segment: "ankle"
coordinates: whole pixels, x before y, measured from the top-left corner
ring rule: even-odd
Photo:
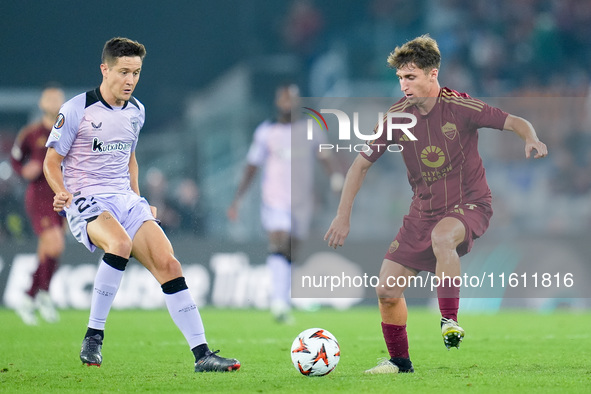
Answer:
[[[101,336],[101,340],[105,339],[104,338],[104,330],[93,329],[93,328],[88,327],[85,337],[91,337],[97,335]]]
[[[197,361],[207,354],[208,351],[210,350],[207,344],[208,343],[204,343],[195,347],[191,350],[195,356],[195,360]]]
[[[410,358],[397,357],[393,358],[390,359],[391,362],[397,366],[401,372],[405,372],[410,370],[414,368],[410,359]]]

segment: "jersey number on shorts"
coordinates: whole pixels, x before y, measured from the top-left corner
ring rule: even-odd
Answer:
[[[89,202],[85,204],[88,198],[82,197],[75,201],[75,205],[78,207],[78,211],[81,213],[85,211],[93,205],[94,205],[98,202],[94,201],[94,197],[90,197],[90,198]]]

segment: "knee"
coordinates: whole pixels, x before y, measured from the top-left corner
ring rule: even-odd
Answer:
[[[393,297],[379,297],[378,300],[379,304],[383,307],[390,308],[394,308],[401,303],[404,299],[400,297],[395,298]]]
[[[125,237],[116,239],[109,243],[109,247],[104,251],[119,256],[128,258],[131,254],[132,248],[132,240],[128,237]]]
[[[182,270],[180,262],[172,254],[168,254],[163,258],[160,263],[155,265],[155,267],[158,272],[158,276],[165,278],[169,278],[168,280],[176,278],[182,276]]]
[[[64,250],[64,244],[63,240],[50,245],[45,249],[45,251],[47,256],[48,256],[55,259],[60,257]]]
[[[278,254],[283,256],[290,262],[292,261],[291,246],[288,238],[285,240],[281,240],[277,242],[271,241],[269,245],[269,250],[268,250],[270,254]]]
[[[389,285],[381,281],[376,288],[376,294],[380,303],[387,303],[385,304],[396,303],[400,300],[403,294],[404,289],[399,287]]]
[[[442,253],[446,253],[455,250],[459,242],[454,235],[448,232],[434,230],[431,234],[431,239],[433,251],[436,256]]]
[[[48,257],[56,259],[60,257],[64,250],[65,246],[65,242],[63,234],[60,230],[49,230],[42,234],[40,238],[40,254]]]

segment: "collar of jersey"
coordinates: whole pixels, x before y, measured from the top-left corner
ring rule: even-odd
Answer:
[[[112,110],[114,109],[104,100],[104,99],[100,92],[100,87],[98,87],[95,89],[95,93],[100,101],[108,108]],[[121,108],[121,110],[125,109],[128,104],[128,101],[125,101],[124,105]]]

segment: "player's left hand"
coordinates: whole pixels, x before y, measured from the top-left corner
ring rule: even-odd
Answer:
[[[536,139],[535,141],[526,141],[525,148],[525,153],[527,159],[528,157],[528,160],[535,149],[535,153],[534,158],[536,159],[545,157],[548,155],[548,151],[547,147],[544,143],[539,140]]]

